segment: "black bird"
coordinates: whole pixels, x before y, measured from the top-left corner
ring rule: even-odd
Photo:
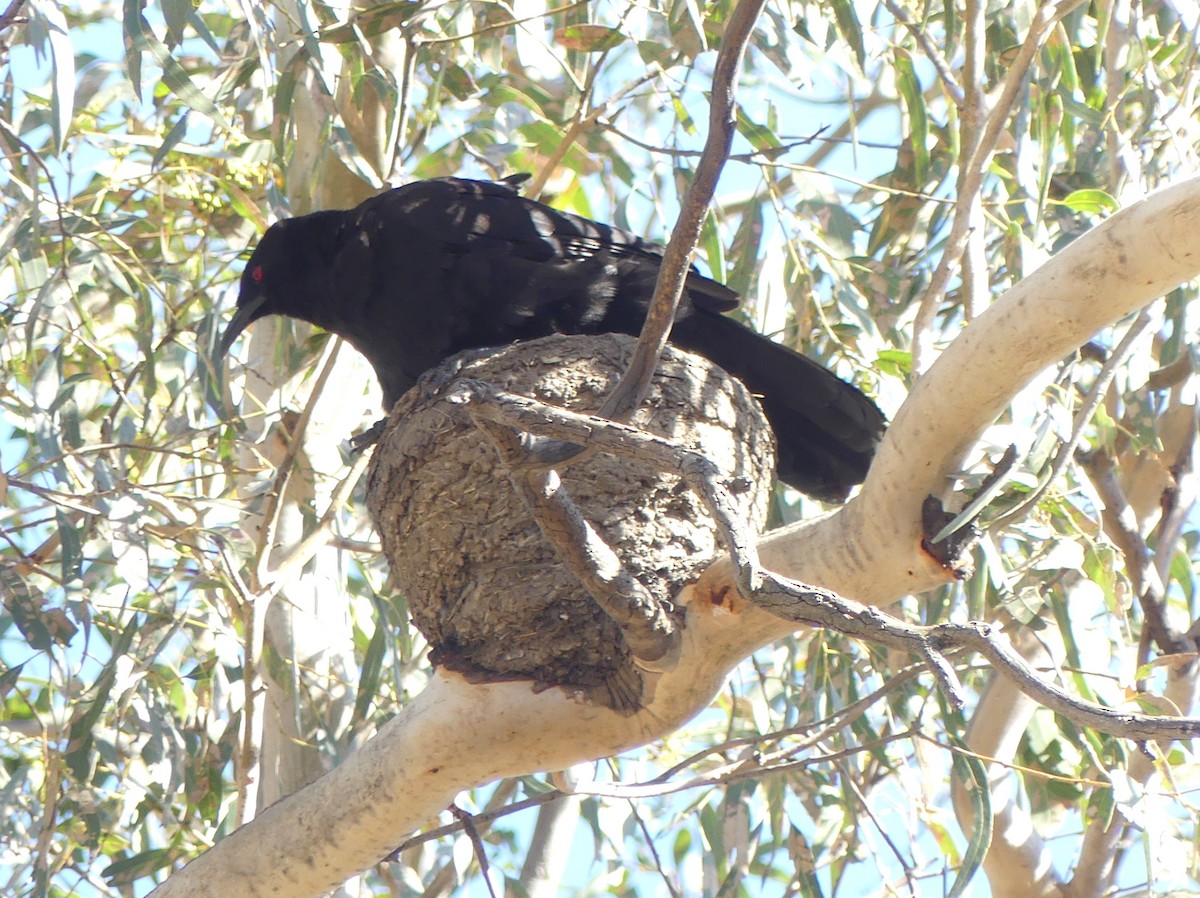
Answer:
[[[381,382],[387,409],[428,369],[463,349],[502,345],[551,334],[640,333],[664,249],[623,230],[560,211],[521,196],[514,187],[528,176],[514,176],[497,182],[446,178],[417,181],[375,196],[351,210],[324,211],[278,222],[268,229],[243,270],[236,312],[219,344],[223,355],[246,325],[273,313],[298,318],[342,336],[371,362]],[[779,443],[778,475],[783,481],[817,498],[838,502],[864,477],[885,426],[884,416],[870,399],[817,363],[762,336],[722,314],[737,307],[739,295],[693,270],[689,275],[670,339],[674,344],[707,357],[758,393]]]

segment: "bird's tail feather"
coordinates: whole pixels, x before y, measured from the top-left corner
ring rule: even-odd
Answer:
[[[872,400],[818,363],[744,327],[731,318],[698,309],[675,325],[671,342],[704,355],[744,383],[751,392],[757,395],[776,435],[779,451],[778,478],[806,493],[828,501],[843,501],[852,486],[863,480],[886,425],[885,417]]]

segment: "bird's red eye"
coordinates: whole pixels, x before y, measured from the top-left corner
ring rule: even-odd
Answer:
[[[263,270],[261,266],[255,266],[250,273],[251,279],[256,283],[261,283],[264,275]]]

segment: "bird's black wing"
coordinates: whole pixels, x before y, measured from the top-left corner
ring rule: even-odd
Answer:
[[[453,265],[456,257],[478,254],[486,259],[507,258],[517,267],[524,263],[559,266],[560,273],[578,270],[583,276],[594,277],[608,265],[626,272],[642,267],[652,281],[662,263],[663,247],[623,229],[555,209],[521,195],[516,187],[526,176],[515,176],[498,181],[443,178],[415,182],[377,196],[359,206],[350,217],[350,227],[367,231],[393,228],[400,222],[403,229],[419,227],[425,241],[438,244],[445,264]],[[739,297],[727,288],[693,271],[687,283],[691,301],[713,311],[730,311],[739,304]]]

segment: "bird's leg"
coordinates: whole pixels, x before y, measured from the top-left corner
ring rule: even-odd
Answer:
[[[379,441],[386,427],[388,420],[387,416],[378,420],[368,429],[358,434],[351,436],[349,441],[352,455],[358,455]]]

